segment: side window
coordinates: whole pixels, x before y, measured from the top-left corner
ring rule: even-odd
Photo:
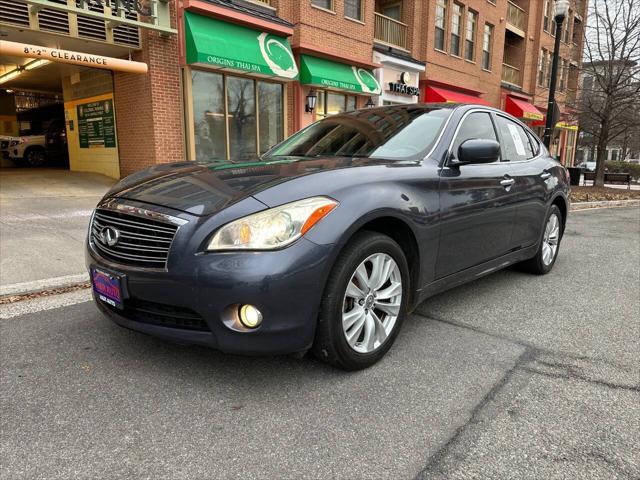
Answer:
[[[527,131],[531,144],[533,152],[533,155],[536,156],[540,154],[540,142],[538,138],[533,134],[531,132]]]
[[[465,141],[471,139],[487,139],[497,141],[497,137],[490,114],[487,112],[473,112],[464,119],[453,144],[453,153],[456,158],[457,154],[460,145]]]
[[[502,146],[505,157],[504,161],[524,161],[533,158],[535,155],[530,139],[525,130],[518,124],[498,114],[497,119],[498,125],[502,138]]]

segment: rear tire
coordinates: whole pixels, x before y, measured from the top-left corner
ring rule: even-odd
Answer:
[[[400,246],[392,239],[379,233],[364,231],[356,234],[339,255],[327,282],[321,305],[315,340],[312,350],[317,358],[340,368],[353,371],[367,368],[381,359],[391,347],[400,329],[406,313],[409,296],[409,271],[406,258]]]
[[[547,274],[552,270],[558,255],[563,232],[563,217],[561,211],[556,205],[552,205],[547,215],[543,232],[538,251],[534,257],[520,264],[521,269],[530,273],[541,275]]]

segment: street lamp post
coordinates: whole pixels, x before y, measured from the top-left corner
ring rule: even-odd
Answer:
[[[557,81],[557,70],[558,70],[560,43],[563,24],[568,13],[570,4],[569,0],[555,0],[554,9],[554,18],[556,23],[554,52],[553,54],[548,103],[546,119],[546,124],[543,139],[545,146],[549,149],[554,126],[553,124],[554,120],[555,93]]]

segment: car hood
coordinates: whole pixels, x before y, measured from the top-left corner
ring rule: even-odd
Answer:
[[[243,199],[256,194],[268,188],[298,177],[331,170],[382,165],[398,162],[391,160],[360,158],[324,158],[304,159],[296,157],[286,157],[273,161],[254,161],[241,163],[219,162],[186,162],[158,165],[131,175],[114,186],[105,197],[128,199],[171,208],[192,214],[204,216],[213,214]]]

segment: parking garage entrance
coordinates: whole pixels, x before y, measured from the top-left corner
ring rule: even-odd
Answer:
[[[45,39],[39,38],[39,45],[2,39],[0,53],[0,129],[3,167],[16,168],[54,167],[72,170],[98,173],[114,178],[120,178],[118,142],[114,96],[113,70],[105,68],[114,64],[122,68],[140,69],[140,63],[110,57],[106,54],[123,54],[116,47],[106,46],[94,47],[92,53],[42,47]],[[22,32],[21,39],[29,35]]]

